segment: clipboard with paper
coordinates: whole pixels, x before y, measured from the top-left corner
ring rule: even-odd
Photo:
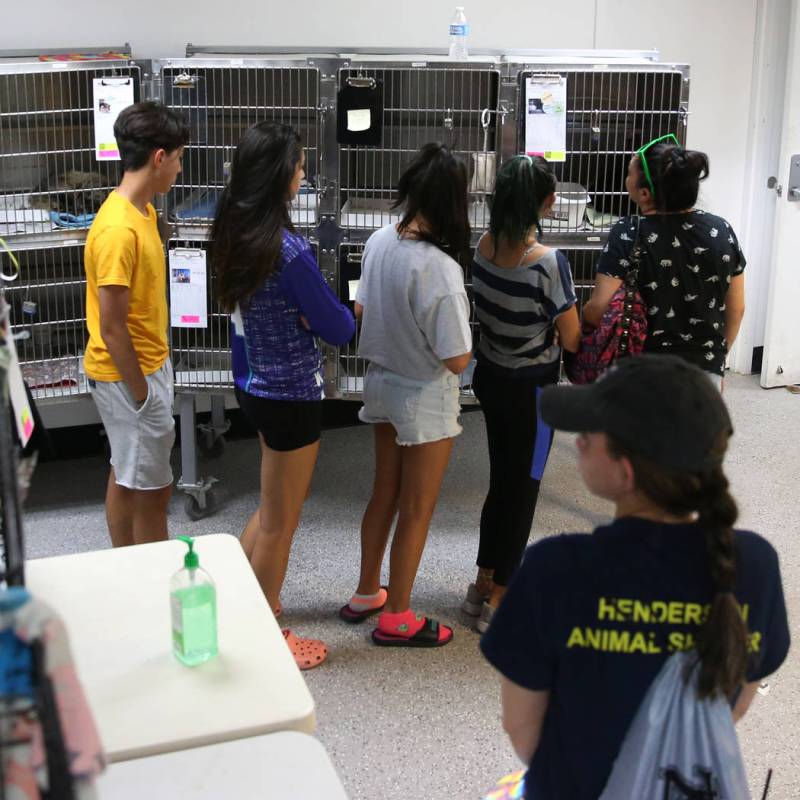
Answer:
[[[170,308],[171,326],[179,328],[208,328],[207,275],[206,252],[200,249],[176,248],[169,251],[170,299]]]
[[[120,160],[119,150],[114,133],[114,125],[121,111],[134,103],[134,88],[133,79],[129,77],[106,77],[93,79],[93,99],[95,146],[95,156],[98,161]]]
[[[563,75],[546,73],[532,75],[526,79],[525,106],[525,152],[531,156],[540,156],[551,162],[562,162],[566,160],[567,77]]]

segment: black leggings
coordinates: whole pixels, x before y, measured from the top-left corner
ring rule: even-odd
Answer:
[[[520,563],[529,538],[541,480],[552,443],[553,431],[538,417],[537,402],[542,382],[529,379],[509,378],[478,362],[472,384],[485,416],[490,463],[490,487],[482,509],[480,524],[480,541],[477,562],[479,568],[494,569],[494,583],[507,586]]]

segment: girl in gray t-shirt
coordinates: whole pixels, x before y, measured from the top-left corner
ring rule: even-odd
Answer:
[[[455,436],[459,435],[459,375],[471,360],[470,306],[466,295],[462,270],[455,259],[469,247],[470,231],[467,214],[467,176],[465,166],[442,144],[426,144],[399,180],[397,207],[404,207],[401,223],[382,228],[371,236],[365,248],[355,306],[356,316],[363,320],[358,354],[370,362],[364,385],[364,404],[359,413],[361,420],[374,425],[376,464],[373,492],[362,519],[360,580],[355,594],[339,612],[343,620],[355,623],[381,611],[372,639],[379,646],[439,647],[452,640],[452,629],[410,609],[410,595]],[[389,591],[380,586],[381,566],[395,514],[397,523],[392,543]]]

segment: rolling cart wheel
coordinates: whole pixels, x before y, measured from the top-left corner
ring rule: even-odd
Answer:
[[[216,435],[211,431],[198,430],[198,447],[203,455],[210,458],[217,458],[221,457],[225,449],[225,440],[223,435]]]
[[[205,496],[206,503],[204,508],[201,507],[198,501],[195,497],[190,495],[185,498],[184,505],[185,512],[189,519],[193,521],[198,521],[214,513],[217,505],[215,495],[209,489]]]

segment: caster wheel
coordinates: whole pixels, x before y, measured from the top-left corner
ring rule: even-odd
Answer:
[[[195,521],[202,519],[214,513],[216,509],[216,499],[214,495],[211,491],[207,491],[205,497],[205,506],[203,509],[195,497],[190,495],[185,498],[184,506],[185,512],[190,520]]]

